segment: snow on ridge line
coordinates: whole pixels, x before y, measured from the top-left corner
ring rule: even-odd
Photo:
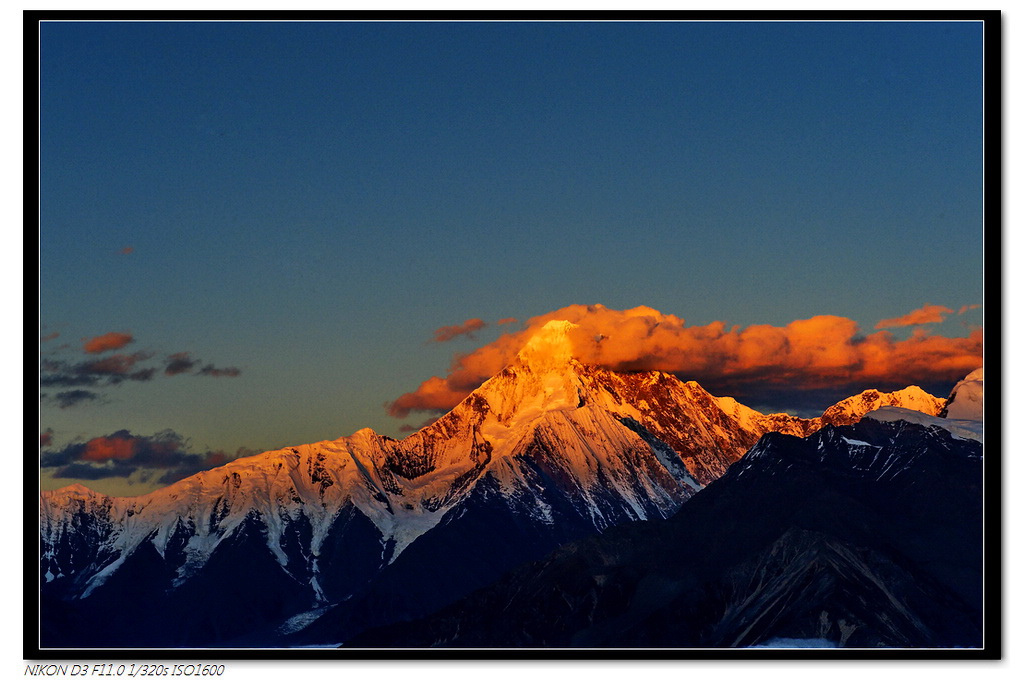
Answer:
[[[45,499],[54,499],[69,496],[95,496],[108,497],[107,495],[78,483],[74,483],[69,485],[55,489],[47,490],[40,490],[41,497]]]
[[[972,439],[983,443],[984,424],[978,421],[945,418],[934,416],[904,408],[888,406],[869,413],[865,417],[882,422],[904,421],[929,427],[939,427],[949,432],[955,437],[961,439]]]

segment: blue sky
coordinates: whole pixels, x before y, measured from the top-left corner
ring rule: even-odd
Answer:
[[[527,319],[573,304],[601,304],[616,310],[646,305],[694,324],[776,325],[827,313],[855,320],[866,334],[879,322],[934,303],[955,310],[982,302],[981,25],[942,23],[683,23],[45,24],[41,34],[41,317],[42,355],[72,367],[85,360],[84,341],[116,331],[134,338],[120,351],[146,354],[156,376],[95,389],[99,397],[63,407],[45,398],[40,423],[57,448],[124,430],[145,436],[172,429],[194,452],[266,448],[344,436],[365,425],[398,437],[400,422],[387,415],[384,405],[433,375],[445,375],[453,357],[496,339],[499,318]],[[491,324],[472,337],[431,344],[434,329],[474,317]],[[982,319],[975,308],[932,327],[934,333],[960,338]],[[166,356],[188,352],[193,374],[165,375]],[[205,365],[239,375],[194,375]]]

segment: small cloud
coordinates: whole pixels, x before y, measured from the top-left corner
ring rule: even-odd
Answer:
[[[109,384],[117,384],[124,380],[145,381],[151,380],[155,374],[155,368],[142,368],[134,370],[136,364],[152,358],[152,353],[137,352],[132,354],[116,354],[100,359],[81,363],[74,367],[75,372],[83,375],[98,376],[105,376]]]
[[[43,372],[40,377],[40,387],[70,387],[93,386],[98,384],[99,378],[93,375],[79,374],[64,362],[44,361],[41,365]]]
[[[134,248],[130,246],[126,246],[120,250],[118,254],[126,255],[130,254],[134,252]]]
[[[405,418],[413,411],[430,411],[442,413],[451,408],[465,397],[476,387],[490,376],[485,377],[476,384],[463,387],[453,385],[449,379],[443,379],[437,376],[433,376],[425,381],[413,392],[406,393],[386,405],[389,415],[398,418]]]
[[[166,376],[172,376],[187,372],[196,366],[199,362],[191,358],[189,352],[179,352],[168,356],[166,360],[166,366],[164,372]]]
[[[154,368],[135,368],[137,363],[147,360],[153,356],[147,353],[139,352],[130,355],[116,354],[101,359],[71,364],[63,361],[48,359],[41,361],[40,385],[44,387],[97,387],[103,385],[117,385],[126,380],[139,381],[147,381],[152,379],[156,372]]]
[[[100,336],[95,337],[86,341],[83,346],[85,353],[100,353],[112,350],[120,349],[133,341],[133,335],[126,333],[111,332]]]
[[[254,449],[246,447],[239,447],[236,451],[233,459],[237,459],[251,456],[256,455],[263,452],[265,449]]]
[[[958,310],[958,315],[962,315],[968,311],[975,309],[980,308],[981,304],[971,304],[969,305],[964,305]]]
[[[40,434],[40,447],[47,447],[51,445],[53,440],[53,432],[52,428],[48,428]]]
[[[100,359],[87,362],[80,364],[83,372],[108,375],[126,375],[130,370],[138,361],[143,360],[148,357],[141,353],[131,355],[123,354],[116,354]]]
[[[400,432],[409,433],[418,431],[432,424],[438,420],[439,416],[431,417],[418,425],[404,424],[398,428]]]
[[[60,336],[59,332],[53,332],[41,337],[40,340],[41,343],[50,341]]]
[[[214,377],[236,377],[240,375],[240,371],[237,367],[215,368],[212,364],[208,364],[195,373],[194,375]]]
[[[145,368],[131,373],[126,376],[127,379],[135,381],[148,381],[152,380],[156,373],[156,368]]]
[[[94,401],[100,398],[98,394],[89,390],[77,389],[56,393],[51,399],[56,402],[59,408],[64,409],[73,407],[81,403]]]
[[[473,318],[467,320],[460,325],[444,326],[434,331],[434,336],[433,341],[439,343],[449,341],[462,335],[467,335],[473,338],[473,333],[485,327],[486,323],[482,320],[478,318]]]
[[[953,313],[953,310],[943,306],[927,304],[921,308],[910,312],[903,316],[880,321],[876,324],[875,329],[882,329],[896,327],[904,327],[914,325],[940,323],[944,320],[946,315]]]
[[[517,323],[519,320],[513,317],[509,317],[507,318],[501,319],[496,322],[499,326],[508,324]]]

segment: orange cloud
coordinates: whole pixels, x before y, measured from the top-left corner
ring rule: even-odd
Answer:
[[[878,322],[875,327],[877,329],[882,329],[894,327],[902,327],[923,324],[940,323],[945,319],[945,315],[953,313],[953,310],[943,306],[927,304],[921,308],[910,312],[904,316],[883,320]]]
[[[519,320],[514,317],[508,317],[496,321],[497,325],[504,325],[513,323],[517,323]]]
[[[130,246],[126,246],[119,251],[120,254],[125,254],[125,255],[133,253],[134,249]]]
[[[981,304],[971,304],[969,305],[963,305],[958,312],[958,315],[961,315],[965,313],[970,310],[980,308]]]
[[[469,335],[471,338],[473,333],[485,327],[486,323],[482,320],[478,318],[473,318],[467,320],[460,325],[443,326],[434,331],[433,342],[446,342],[462,335]]]
[[[97,437],[86,442],[84,451],[80,454],[80,460],[89,461],[124,460],[132,458],[135,454],[135,443],[133,439],[114,436],[112,437]]]
[[[443,411],[451,408],[480,384],[506,366],[534,332],[550,320],[565,319],[578,325],[570,334],[574,355],[582,362],[621,371],[659,370],[697,381],[717,394],[736,394],[775,387],[791,391],[818,390],[862,384],[866,386],[922,384],[954,382],[982,364],[983,332],[979,329],[964,338],[949,338],[922,333],[897,341],[888,330],[862,336],[855,321],[848,318],[824,315],[792,322],[784,326],[756,325],[743,328],[718,321],[702,326],[686,326],[684,319],[646,307],[615,311],[599,305],[574,305],[530,319],[523,331],[506,334],[469,354],[456,356],[445,378],[434,376],[387,406],[392,416],[405,417],[412,411]]]
[[[133,341],[133,336],[129,334],[125,333],[110,332],[90,339],[84,343],[83,348],[86,353],[99,353],[122,348]]]

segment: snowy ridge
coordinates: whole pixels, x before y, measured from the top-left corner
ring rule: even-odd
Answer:
[[[891,393],[870,389],[836,403],[825,410],[821,416],[814,418],[800,418],[783,413],[766,415],[741,404],[731,397],[717,397],[721,407],[746,429],[759,430],[763,433],[776,432],[804,437],[814,433],[825,425],[844,425],[856,423],[868,413],[884,407],[897,407],[934,416],[941,411],[944,401],[926,392],[918,386],[911,386]]]
[[[976,420],[945,418],[933,416],[907,409],[896,407],[884,407],[866,415],[866,417],[883,422],[903,421],[941,429],[948,431],[957,439],[970,439],[984,443],[983,422]]]
[[[935,397],[917,386],[911,386],[891,393],[880,392],[876,390],[867,390],[855,396],[843,400],[825,410],[820,419],[821,424],[844,425],[856,423],[868,413],[884,407],[897,407],[934,416],[939,414],[943,406],[944,400]]]

